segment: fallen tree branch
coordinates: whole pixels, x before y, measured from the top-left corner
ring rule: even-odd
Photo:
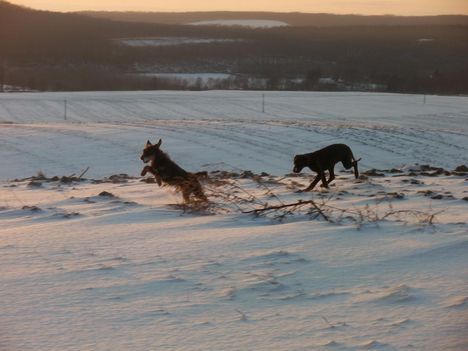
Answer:
[[[306,201],[299,200],[299,201],[294,203],[271,206],[266,205],[265,207],[257,209],[246,211],[242,211],[242,213],[247,214],[253,213],[257,215],[266,212],[270,211],[274,211],[286,208],[293,208],[293,210],[297,208],[302,207],[306,205],[311,205],[317,214],[322,216],[328,223],[333,221],[325,214],[323,210],[314,200],[310,200]],[[326,206],[328,205],[323,205]]]
[[[301,201],[299,201],[295,203],[278,205],[274,206],[267,206],[263,208],[250,210],[248,211],[243,211],[241,212],[245,214],[254,213],[259,213],[271,210],[276,210],[289,207],[296,207],[309,204],[313,204],[314,202],[313,200],[305,201],[299,200]]]
[[[382,220],[386,219],[388,217],[397,215],[402,214],[409,214],[415,216],[419,216],[420,218],[424,218],[423,222],[427,223],[431,225],[432,225],[436,215],[440,215],[439,214],[444,212],[446,210],[442,210],[435,212],[430,213],[422,211],[414,210],[395,210],[385,214],[385,215],[380,218]]]
[[[326,221],[331,222],[330,218],[326,215],[324,213],[322,209],[312,200],[309,201],[314,208]],[[326,206],[325,203],[324,205]]]
[[[78,177],[79,180],[85,175],[90,168],[89,165]]]

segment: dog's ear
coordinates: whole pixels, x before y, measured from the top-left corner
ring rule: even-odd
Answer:
[[[159,139],[158,143],[155,145],[158,147],[160,147],[162,143],[162,139]]]
[[[147,139],[146,147],[148,147],[152,145],[150,141],[148,140]]]

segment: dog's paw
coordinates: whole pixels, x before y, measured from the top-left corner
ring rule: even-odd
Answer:
[[[300,190],[296,190],[295,193],[301,193],[305,192],[305,190],[299,189]]]

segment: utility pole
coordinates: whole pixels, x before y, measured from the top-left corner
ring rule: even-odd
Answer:
[[[423,104],[425,105],[426,103],[426,94],[424,94]]]
[[[64,103],[64,120],[67,120],[67,101],[65,98]]]
[[[262,94],[262,113],[265,113],[265,94]]]

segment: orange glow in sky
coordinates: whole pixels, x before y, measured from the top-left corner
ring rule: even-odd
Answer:
[[[461,14],[468,14],[468,0],[253,0],[175,0],[169,1],[139,0],[18,0],[9,0],[10,2],[23,5],[37,9],[42,9],[58,11],[73,11],[88,10],[111,11],[172,11],[176,12],[189,11],[243,11],[306,12],[313,13],[364,14],[368,15],[375,14],[414,15]]]

